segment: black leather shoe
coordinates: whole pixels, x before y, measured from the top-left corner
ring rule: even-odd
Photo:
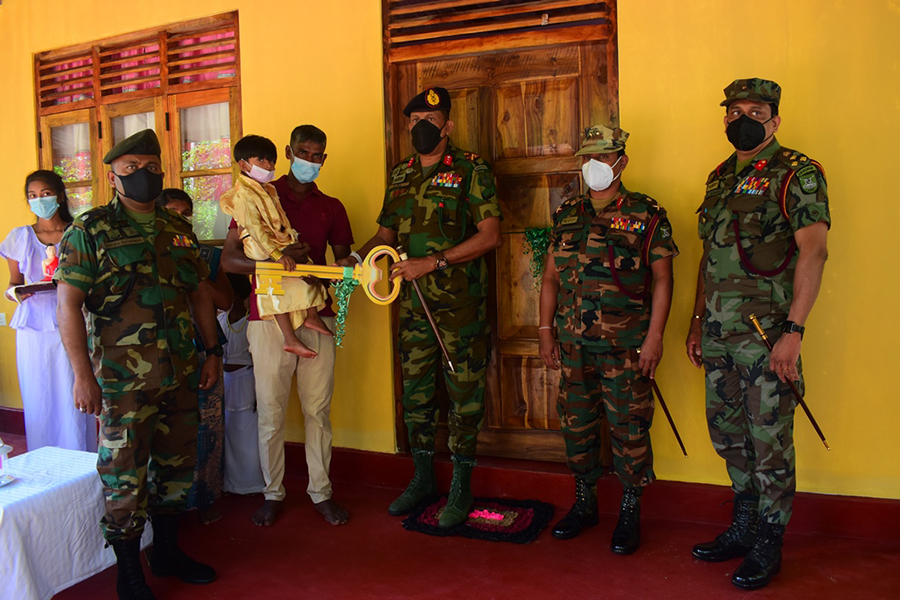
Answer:
[[[781,550],[785,526],[765,522],[760,525],[758,538],[752,549],[743,562],[733,574],[732,582],[736,587],[746,590],[756,590],[765,586],[780,572],[781,562]]]
[[[721,562],[734,558],[746,556],[752,548],[757,536],[758,520],[758,497],[739,494],[735,495],[731,526],[713,541],[695,545],[692,552],[693,556],[700,560],[708,562]]]
[[[151,572],[158,577],[178,576],[183,582],[194,584],[208,584],[215,580],[216,574],[214,569],[187,556],[178,546],[178,517],[174,515],[156,515],[151,518],[154,530],[154,542],[150,559]]]
[[[621,555],[627,555],[636,551],[640,543],[640,496],[637,490],[627,487],[624,492],[617,525],[613,533],[610,547],[613,553]]]
[[[569,512],[556,525],[552,531],[552,536],[562,540],[571,539],[578,536],[582,530],[597,525],[599,521],[597,501],[597,491],[596,482],[590,483],[581,478],[576,478],[576,500]]]

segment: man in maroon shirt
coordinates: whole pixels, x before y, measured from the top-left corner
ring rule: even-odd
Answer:
[[[260,460],[265,482],[263,506],[253,515],[254,524],[268,526],[274,523],[284,498],[284,425],[292,378],[296,374],[298,391],[305,420],[305,446],[309,477],[308,492],[316,508],[330,524],[341,525],[347,521],[349,514],[331,500],[332,491],[329,476],[332,436],[330,420],[330,402],[333,391],[335,350],[334,338],[303,327],[296,329],[297,337],[317,354],[314,358],[306,359],[284,351],[282,336],[274,320],[259,320],[255,294],[250,299],[250,314],[247,335],[253,357],[259,422],[259,444]],[[309,256],[315,264],[325,265],[327,245],[331,246],[335,261],[347,257],[353,242],[349,221],[341,201],[321,193],[314,181],[326,158],[326,135],[314,125],[303,125],[294,129],[285,153],[290,165],[290,172],[273,183],[291,226],[299,233],[300,241],[283,251],[301,264]],[[222,264],[227,272],[253,274],[256,263],[246,257],[233,220],[223,248]],[[334,315],[330,303],[318,313],[333,330]]]

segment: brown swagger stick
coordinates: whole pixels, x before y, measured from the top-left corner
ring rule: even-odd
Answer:
[[[661,405],[675,436],[678,443],[683,453],[685,458],[689,457],[673,419],[669,411],[665,401],[655,380],[651,378],[650,380],[652,388]],[[636,353],[640,354],[640,348],[638,348]]]
[[[794,382],[787,380],[788,385],[806,414],[822,442],[828,451],[831,450],[824,435],[802,396],[794,383]],[[761,337],[770,353],[774,348],[760,324],[755,314],[751,314],[749,318],[757,332]]]
[[[427,319],[435,335],[440,347],[442,353],[450,372],[455,373],[455,368],[447,349],[441,337],[438,327],[428,306],[425,298],[420,288],[418,281],[414,279],[411,282],[423,308]],[[407,260],[408,256],[403,248],[398,245],[397,250],[401,261]]]

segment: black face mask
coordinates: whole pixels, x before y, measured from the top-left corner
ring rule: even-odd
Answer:
[[[145,167],[137,170],[131,174],[126,176],[116,175],[121,182],[124,196],[137,202],[144,204],[152,202],[159,196],[163,189],[163,175],[158,173],[152,173]]]
[[[742,114],[739,118],[729,123],[726,128],[726,135],[728,140],[737,150],[744,151],[752,150],[762,144],[766,139],[765,123],[771,122],[771,118],[764,122],[760,122]]]
[[[441,128],[426,120],[419,120],[413,127],[411,131],[412,142],[414,147],[419,154],[430,154],[438,145],[442,141]]]

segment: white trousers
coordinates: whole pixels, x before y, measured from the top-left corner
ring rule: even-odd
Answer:
[[[239,494],[251,494],[263,491],[265,484],[260,466],[258,440],[258,418],[255,408],[256,400],[255,383],[252,366],[224,373],[224,413],[225,433],[224,456],[225,469],[223,489],[227,492]]]
[[[43,332],[27,328],[16,330],[16,351],[19,382],[24,410],[27,446],[30,451],[46,446],[57,446],[65,449],[97,452],[97,418],[91,414],[83,414],[75,408],[73,398],[74,375],[58,330]]]
[[[297,328],[296,333],[300,341],[318,354],[315,359],[302,359],[283,350],[283,337],[274,319],[248,322],[247,336],[253,360],[256,385],[260,461],[265,481],[264,495],[267,500],[283,500],[285,495],[283,483],[284,471],[284,428],[292,378],[296,375],[297,387],[305,422],[305,447],[309,478],[308,493],[315,504],[331,498],[332,490],[329,474],[332,444],[332,432],[330,420],[330,405],[334,387],[335,342],[332,336],[323,335],[305,327]],[[322,317],[323,321],[333,330],[334,317]]]

